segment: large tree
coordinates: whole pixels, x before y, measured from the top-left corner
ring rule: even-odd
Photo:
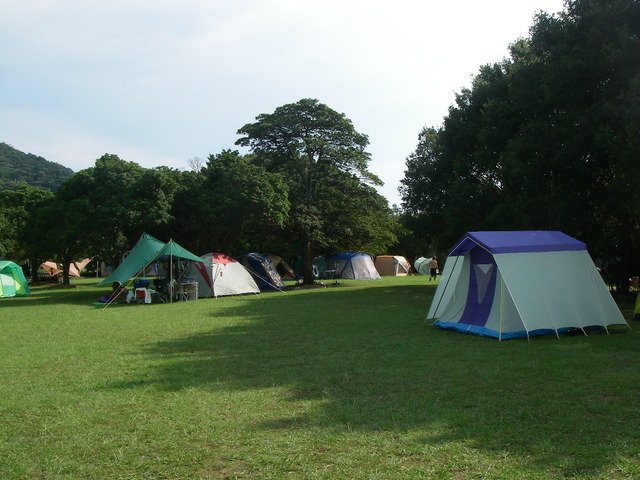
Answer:
[[[181,190],[176,197],[172,212],[175,218],[174,229],[185,237],[184,245],[196,252],[205,253],[215,250],[229,254],[246,253],[248,248],[254,249],[260,247],[259,242],[281,231],[288,214],[289,208],[286,185],[280,175],[268,172],[262,167],[252,164],[248,158],[242,156],[236,151],[225,150],[219,154],[209,156],[205,166],[201,167],[197,172],[184,172],[182,179]]]
[[[75,261],[91,254],[88,238],[88,229],[92,228],[87,213],[92,210],[92,206],[86,197],[70,198],[61,193],[64,188],[64,181],[52,202],[34,213],[32,222],[40,234],[30,237],[37,251],[45,258],[56,261],[62,265],[63,274],[62,278],[65,285],[69,285],[69,266]]]
[[[560,229],[585,241],[597,257],[624,258],[623,264],[637,270],[639,258],[635,245],[640,244],[640,181],[636,171],[640,152],[638,138],[640,124],[638,120],[640,73],[640,5],[634,0],[577,0],[566,2],[566,10],[559,15],[539,14],[526,38],[512,44],[510,58],[496,64],[483,66],[469,89],[463,89],[440,129],[422,132],[417,150],[408,160],[402,190],[404,208],[419,220],[418,225],[441,246],[452,242],[467,229]],[[617,283],[624,288],[629,271],[623,271]]]
[[[33,220],[38,211],[50,204],[53,200],[54,194],[47,190],[35,187],[24,186],[15,190],[0,191],[0,255],[19,261],[28,260],[30,265],[33,279],[37,281],[37,273],[38,267],[45,259],[39,249],[40,242],[50,237],[57,226],[55,221],[50,222],[46,228],[38,229]]]
[[[344,115],[313,99],[303,99],[295,103],[278,107],[272,114],[261,114],[256,117],[256,122],[247,124],[238,130],[238,134],[243,135],[235,144],[250,148],[255,156],[255,162],[270,171],[281,174],[288,181],[291,206],[290,219],[290,229],[302,253],[304,283],[313,283],[312,262],[315,245],[323,243],[328,229],[336,224],[347,225],[347,219],[327,215],[326,207],[333,195],[341,195],[362,184],[381,185],[382,181],[368,170],[370,156],[366,149],[368,142],[367,136],[356,131],[351,121]]]
[[[78,172],[64,182],[55,193],[54,201],[45,209],[40,210],[35,219],[41,230],[50,225],[55,225],[55,235],[39,247],[47,256],[63,264],[64,282],[68,283],[67,270],[70,263],[84,256],[98,256],[112,265],[116,265],[122,254],[132,246],[144,230],[152,234],[166,228],[173,218],[169,213],[178,184],[178,172],[164,167],[146,169],[133,162],[127,162],[112,154],[106,154],[95,161],[94,166]]]

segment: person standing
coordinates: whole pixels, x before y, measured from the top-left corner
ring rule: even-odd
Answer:
[[[429,263],[430,275],[429,279],[431,280],[435,280],[437,279],[438,269],[438,265],[437,258],[436,256],[432,257],[432,258]]]

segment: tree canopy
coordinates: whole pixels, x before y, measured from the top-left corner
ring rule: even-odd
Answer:
[[[55,225],[51,221],[44,231],[40,231],[34,220],[35,213],[46,207],[54,200],[54,194],[47,190],[29,186],[24,186],[13,190],[0,191],[0,253],[8,258],[29,260],[34,264],[39,265],[43,259],[40,247],[43,238],[47,238]]]
[[[369,237],[378,237],[373,242],[384,244],[392,241],[393,234],[386,230],[382,232],[375,228],[376,215],[390,215],[386,201],[369,186],[382,184],[379,178],[368,170],[370,156],[366,149],[368,142],[367,136],[356,131],[351,121],[343,114],[337,112],[315,99],[303,99],[295,103],[279,107],[271,114],[261,114],[256,117],[256,122],[247,124],[237,131],[242,136],[236,143],[251,149],[254,163],[283,176],[287,182],[291,207],[287,229],[298,249],[302,252],[304,282],[313,283],[312,266],[313,253],[316,248],[335,247],[356,237],[362,242],[362,235],[366,229]],[[373,199],[361,203],[357,212],[345,198],[352,194],[357,198]],[[368,224],[372,229],[359,228],[363,224]]]
[[[181,191],[177,194],[172,213],[175,218],[174,231],[185,237],[184,245],[191,249],[203,253],[218,251],[228,254],[239,254],[262,247],[273,235],[280,235],[289,211],[289,202],[287,196],[287,186],[280,175],[267,172],[264,168],[253,164],[248,158],[242,156],[236,151],[225,150],[219,154],[209,156],[205,166],[195,173],[192,172],[183,179]]]
[[[481,67],[470,88],[461,91],[440,128],[425,128],[421,133],[416,151],[409,157],[401,189],[404,210],[412,217],[413,226],[431,238],[435,248],[446,248],[465,231],[488,229],[558,229],[585,241],[594,255],[603,259],[621,258],[626,268],[640,269],[640,179],[635,171],[640,151],[640,5],[634,0],[576,0],[566,2],[565,11],[557,15],[538,14],[527,38],[516,41],[510,48],[510,57],[498,63]],[[629,271],[622,271],[618,280],[623,288]]]

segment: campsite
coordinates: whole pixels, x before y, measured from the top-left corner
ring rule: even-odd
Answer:
[[[10,2],[2,31],[9,42],[6,127],[0,149],[0,480],[479,480],[640,480],[640,177],[637,173],[640,154],[640,1],[566,0],[558,13],[537,5],[528,31],[518,28],[514,12],[528,2],[452,5],[409,2],[393,16],[387,3],[335,2],[324,7],[288,2],[224,2],[164,2],[151,10],[140,2],[85,2],[71,14],[57,2]],[[506,27],[513,28],[496,58],[482,43]],[[482,54],[470,69],[464,58],[472,50]]]
[[[562,334],[503,341],[443,330],[424,320],[436,288],[421,275],[370,280],[343,280],[338,287],[213,298],[169,304],[94,306],[92,300],[110,290],[91,279],[74,279],[71,290],[36,285],[30,295],[1,301],[2,334],[0,338],[2,406],[0,476],[4,479],[43,478],[169,478],[173,479],[266,478],[383,479],[428,478],[612,479],[637,478],[640,474],[640,436],[638,432],[637,375],[639,361],[638,322],[607,335]],[[626,320],[631,318],[632,303],[620,304]]]

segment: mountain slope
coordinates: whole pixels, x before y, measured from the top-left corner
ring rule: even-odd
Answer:
[[[69,168],[30,153],[24,153],[3,142],[0,142],[0,190],[11,189],[24,184],[52,191],[56,190],[62,181],[72,176],[74,172]]]

